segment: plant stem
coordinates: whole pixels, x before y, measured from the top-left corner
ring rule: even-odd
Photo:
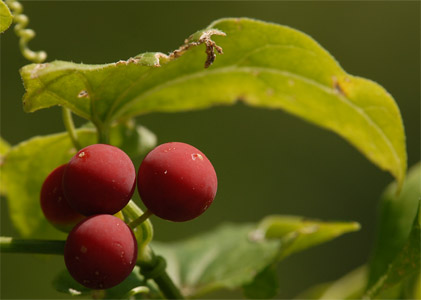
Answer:
[[[74,146],[77,150],[81,150],[81,146],[79,142],[76,130],[74,125],[71,111],[68,108],[62,107],[62,116],[64,124],[65,127]]]
[[[161,274],[161,275],[154,278],[154,280],[166,298],[171,299],[184,299],[184,298],[181,294],[181,293],[172,280],[169,276],[167,272],[166,271]]]
[[[150,210],[146,210],[141,216],[134,220],[129,223],[128,226],[132,229],[136,228],[138,226],[148,219],[153,214]]]
[[[166,261],[161,256],[156,256],[152,249],[148,246],[146,246],[142,254],[141,260],[137,263],[140,267],[140,272],[146,279],[150,279],[154,280],[163,294],[167,299],[184,299],[184,298],[177,286],[174,283],[166,271]]]
[[[63,255],[64,249],[65,241],[55,240],[45,240],[25,239],[21,239],[9,237],[0,237],[0,252],[5,253],[22,253],[45,254],[59,254]]]

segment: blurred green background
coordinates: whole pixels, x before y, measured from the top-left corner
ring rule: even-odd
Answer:
[[[172,223],[152,217],[156,239],[163,241],[171,241],[190,236],[211,228],[222,222],[255,222],[269,214],[291,214],[330,220],[351,220],[361,222],[362,228],[360,232],[349,234],[334,241],[288,258],[279,267],[281,290],[278,298],[289,298],[313,284],[334,279],[367,261],[374,238],[378,200],[384,188],[392,179],[390,175],[379,170],[346,142],[332,133],[313,126],[281,111],[257,109],[240,104],[230,107],[216,107],[208,110],[171,114],[152,114],[140,117],[138,121],[156,133],[160,143],[175,141],[191,143],[204,152],[213,163],[219,177],[219,190],[215,201],[208,211],[198,219],[184,223]],[[374,80],[383,86],[393,95],[401,110],[407,136],[409,166],[420,160],[420,2],[414,1],[326,1],[322,2],[256,1],[209,2],[75,1],[71,2],[51,1],[23,1],[25,12],[30,18],[30,26],[38,35],[30,44],[31,49],[48,51],[48,61],[56,59],[87,63],[107,63],[129,58],[145,51],[170,52],[182,44],[184,39],[197,30],[206,27],[211,21],[223,17],[249,17],[291,26],[312,36],[337,59],[347,72]],[[60,109],[56,107],[29,114],[23,113],[21,101],[24,91],[18,72],[19,68],[28,63],[19,53],[18,41],[12,29],[1,35],[1,136],[13,145],[31,137],[63,131]],[[64,265],[61,257],[47,257],[24,255],[1,254],[1,298],[40,299],[68,297],[53,291],[50,281]],[[18,235],[9,220],[7,202],[1,199],[1,235]],[[242,297],[239,293],[217,293],[211,297]],[[82,124],[84,120],[76,119],[77,124]]]

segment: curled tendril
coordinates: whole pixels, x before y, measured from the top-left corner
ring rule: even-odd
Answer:
[[[19,43],[20,49],[23,56],[27,59],[33,62],[38,63],[42,63],[47,57],[46,51],[38,51],[36,52],[31,50],[27,45],[29,41],[35,37],[35,31],[31,29],[25,29],[29,21],[28,17],[22,13],[23,9],[22,5],[16,0],[7,0],[6,3],[10,9],[14,17],[13,21],[16,23],[14,28],[16,35],[20,38]]]

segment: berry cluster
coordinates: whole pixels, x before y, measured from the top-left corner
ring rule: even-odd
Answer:
[[[150,212],[164,219],[177,222],[191,220],[204,212],[212,202],[216,194],[217,186],[217,178],[213,166],[202,152],[188,144],[174,142],[160,145],[151,151],[141,163],[136,181],[136,171],[131,159],[119,148],[103,144],[90,145],[76,153],[68,163],[57,168],[46,178],[41,190],[41,208],[47,220],[58,229],[69,233],[66,241],[64,255],[66,267],[73,278],[84,286],[94,289],[105,289],[117,285],[129,275],[135,266],[137,257],[137,242],[132,230],[122,219],[113,216],[125,207],[131,198],[137,185],[141,199]]]

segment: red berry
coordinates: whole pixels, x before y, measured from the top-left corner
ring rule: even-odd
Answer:
[[[164,219],[178,222],[190,220],[200,215],[207,209],[214,199],[217,189],[217,177],[214,169],[211,163],[203,153],[194,147],[185,143],[175,142],[160,145],[149,152],[141,164],[139,170],[137,183],[140,196],[146,207],[154,214]]]
[[[97,214],[114,214],[121,210],[128,202],[133,194],[135,188],[136,176],[136,171],[130,158],[123,151],[116,147],[110,145],[100,144],[95,144],[87,147],[81,150],[70,160],[64,174],[63,181],[63,187],[65,195],[70,205],[79,212],[87,216]]]
[[[111,215],[96,215],[88,218],[79,223],[69,234],[65,244],[64,257],[66,266],[71,276],[78,282],[86,287],[94,289],[105,289],[113,287],[123,281],[131,272],[136,264],[137,254],[137,243],[134,235],[131,229],[120,219]]]
[[[40,202],[41,208],[46,219],[54,226],[61,231],[68,232],[80,221],[85,217],[70,207],[63,193],[62,186],[62,180],[66,164],[58,167],[49,174],[42,185],[40,196]]]

